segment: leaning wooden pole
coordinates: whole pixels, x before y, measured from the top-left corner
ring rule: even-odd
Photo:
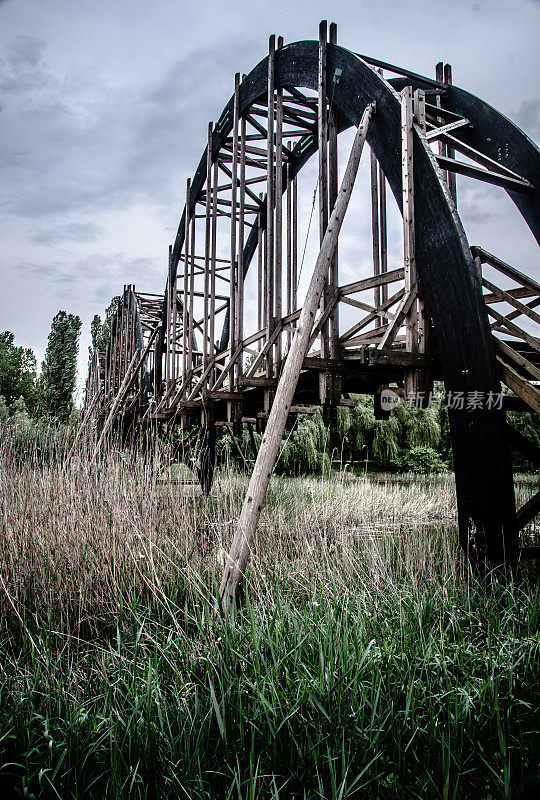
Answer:
[[[220,594],[224,606],[228,607],[233,599],[244,574],[258,521],[278,452],[281,440],[305,356],[307,352],[314,321],[330,266],[336,249],[339,234],[352,192],[373,108],[369,105],[365,110],[355,137],[339,193],[326,230],[294,336],[275,395],[265,432],[256,460],[221,583]]]

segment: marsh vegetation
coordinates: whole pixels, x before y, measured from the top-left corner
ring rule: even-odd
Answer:
[[[0,786],[14,795],[41,798],[402,798],[498,798],[535,773],[540,746],[538,705],[540,595],[534,582],[493,579],[481,584],[468,572],[457,545],[452,474],[396,481],[374,480],[339,471],[316,477],[274,477],[263,513],[242,604],[230,617],[216,609],[216,588],[248,478],[223,466],[208,499],[194,486],[180,484],[156,458],[151,468],[119,454],[98,467],[83,460],[42,459],[37,452],[23,463],[13,453],[14,442],[5,436],[0,449],[2,536],[0,540]],[[533,490],[531,478],[519,485],[524,500]]]

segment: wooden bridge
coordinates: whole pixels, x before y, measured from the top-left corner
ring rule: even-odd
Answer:
[[[83,422],[77,438],[99,451],[113,434],[198,425],[202,452],[197,471],[204,491],[209,491],[213,475],[216,429],[227,428],[235,440],[242,422],[265,432],[223,587],[232,591],[243,569],[286,418],[321,405],[327,422],[339,405],[355,406],[354,393],[372,393],[377,414],[385,415],[380,396],[386,386],[425,405],[434,380],[443,380],[448,393],[461,542],[472,559],[514,563],[520,554],[519,532],[540,511],[540,493],[516,512],[510,446],[511,439],[527,448],[527,457],[540,464],[540,452],[506,425],[506,408],[540,411],[539,284],[527,274],[478,246],[470,246],[457,210],[456,173],[506,190],[537,241],[540,237],[540,151],[515,125],[483,101],[453,85],[450,65],[437,64],[434,80],[338,46],[336,26],[322,22],[318,40],[287,44],[271,36],[269,54],[247,75],[235,77],[233,94],[216,123],[209,124],[206,148],[192,179],[187,182],[185,207],[174,242],[169,249],[165,294],[152,296],[125,285],[114,320],[107,352],[94,352],[88,376]],[[346,213],[364,141],[370,150],[369,182]],[[363,258],[360,237],[371,221],[371,241]],[[348,164],[340,189],[338,158],[344,149]],[[309,256],[310,232],[319,241],[319,256]],[[501,380],[518,396],[501,398]]]

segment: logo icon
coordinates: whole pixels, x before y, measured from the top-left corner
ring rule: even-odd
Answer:
[[[380,398],[381,408],[385,411],[390,411],[400,402],[400,398],[397,393],[390,389],[387,388],[382,390]]]

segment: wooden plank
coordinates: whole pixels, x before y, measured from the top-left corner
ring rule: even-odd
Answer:
[[[353,335],[376,319],[377,315],[380,315],[395,303],[405,296],[405,289],[401,289],[390,297],[385,303],[381,303],[379,307],[360,320],[340,336],[340,343],[343,344],[347,342]]]
[[[538,324],[540,324],[540,316],[528,306],[520,302],[516,298],[512,293],[501,289],[484,277],[482,280],[483,285],[488,289],[502,301],[506,302],[519,311],[519,315],[524,315],[528,317]]]
[[[527,181],[511,178],[504,175],[444,156],[439,155],[435,155],[435,159],[444,172],[448,171],[466,176],[504,188],[511,191],[527,194],[533,193],[536,189]]]
[[[188,369],[191,371],[194,365],[194,352],[196,348],[194,325],[194,299],[195,277],[195,261],[194,257],[196,246],[196,224],[194,219],[191,220],[191,228],[190,256],[189,265],[189,295],[188,318]],[[189,392],[189,383],[185,391]],[[185,298],[183,302],[187,302]]]
[[[368,278],[345,285],[339,288],[340,296],[344,296],[373,288],[376,285],[382,285],[398,281],[404,278],[405,271],[402,267],[377,276],[372,276]]]
[[[428,369],[433,366],[433,360],[431,356],[419,353],[410,353],[405,350],[388,348],[381,349],[373,348],[363,348],[356,350],[350,350],[347,348],[343,353],[343,359],[344,363],[359,360],[367,366],[385,366],[420,369]]]
[[[257,324],[258,330],[261,330],[265,325],[263,314],[264,296],[263,263],[263,258],[264,244],[262,222],[262,210],[258,216],[258,225],[257,234],[258,238],[257,251]]]
[[[533,278],[521,272],[486,250],[474,245],[471,249],[473,256],[479,256],[482,262],[488,264],[503,274],[526,287],[536,294],[540,294],[540,284],[536,282]]]
[[[424,299],[421,283],[418,283],[418,290],[417,321],[418,345],[419,352],[425,353],[429,350],[430,338],[430,315]],[[414,119],[421,130],[425,135],[426,129],[425,94],[423,90],[419,89],[414,92],[413,99],[413,103]],[[432,388],[431,383],[427,374],[422,377],[422,385],[420,388],[420,377],[418,374],[412,379],[415,383],[415,388],[424,390]],[[455,203],[456,199],[455,180],[450,189]]]
[[[417,291],[416,284],[413,284],[409,292],[405,292],[397,308],[395,313],[386,330],[377,348],[381,350],[391,344],[415,301],[417,296]],[[409,352],[416,352],[416,350],[412,350]],[[408,348],[408,341],[406,345]]]
[[[527,298],[535,295],[530,289],[524,287],[518,287],[513,289],[507,289],[506,292],[514,298]],[[501,303],[501,299],[499,295],[491,294],[484,294],[483,297],[485,304]],[[539,305],[540,303],[540,298],[535,297]],[[530,305],[527,307],[532,308],[537,306]],[[481,261],[478,257],[476,260]]]
[[[381,165],[379,163],[378,172],[379,210],[379,236],[380,258],[380,272],[383,276],[388,271],[387,262],[387,220],[386,197],[386,178]],[[385,303],[388,298],[388,283],[382,283],[381,288],[380,298],[381,303]]]
[[[520,367],[528,372],[535,379],[540,381],[540,369],[529,361],[526,358],[516,351],[505,342],[495,338],[495,346],[505,358],[511,360]]]
[[[497,360],[500,366],[501,378],[506,385],[513,391],[531,408],[538,413],[540,413],[540,392],[537,387],[533,386],[520,375],[498,355]]]
[[[488,314],[496,320],[500,326],[505,328],[529,344],[534,349],[540,353],[540,340],[529,334],[507,318],[491,307],[487,307]]]
[[[289,314],[293,310],[292,303],[292,189],[291,164],[288,162],[286,166],[286,313]],[[290,346],[290,331],[288,337],[288,346]]]
[[[240,386],[254,387],[275,388],[277,387],[278,381],[276,378],[256,377],[248,377],[244,376],[240,378]]]
[[[304,359],[306,354],[315,314],[318,307],[343,220],[352,192],[372,111],[372,107],[367,106],[356,134],[338,198],[330,219],[313,272],[308,290],[288,356],[285,362],[262,442],[257,457],[221,583],[220,592],[221,599],[227,606],[233,601],[245,570],[259,517],[275,462]]]

